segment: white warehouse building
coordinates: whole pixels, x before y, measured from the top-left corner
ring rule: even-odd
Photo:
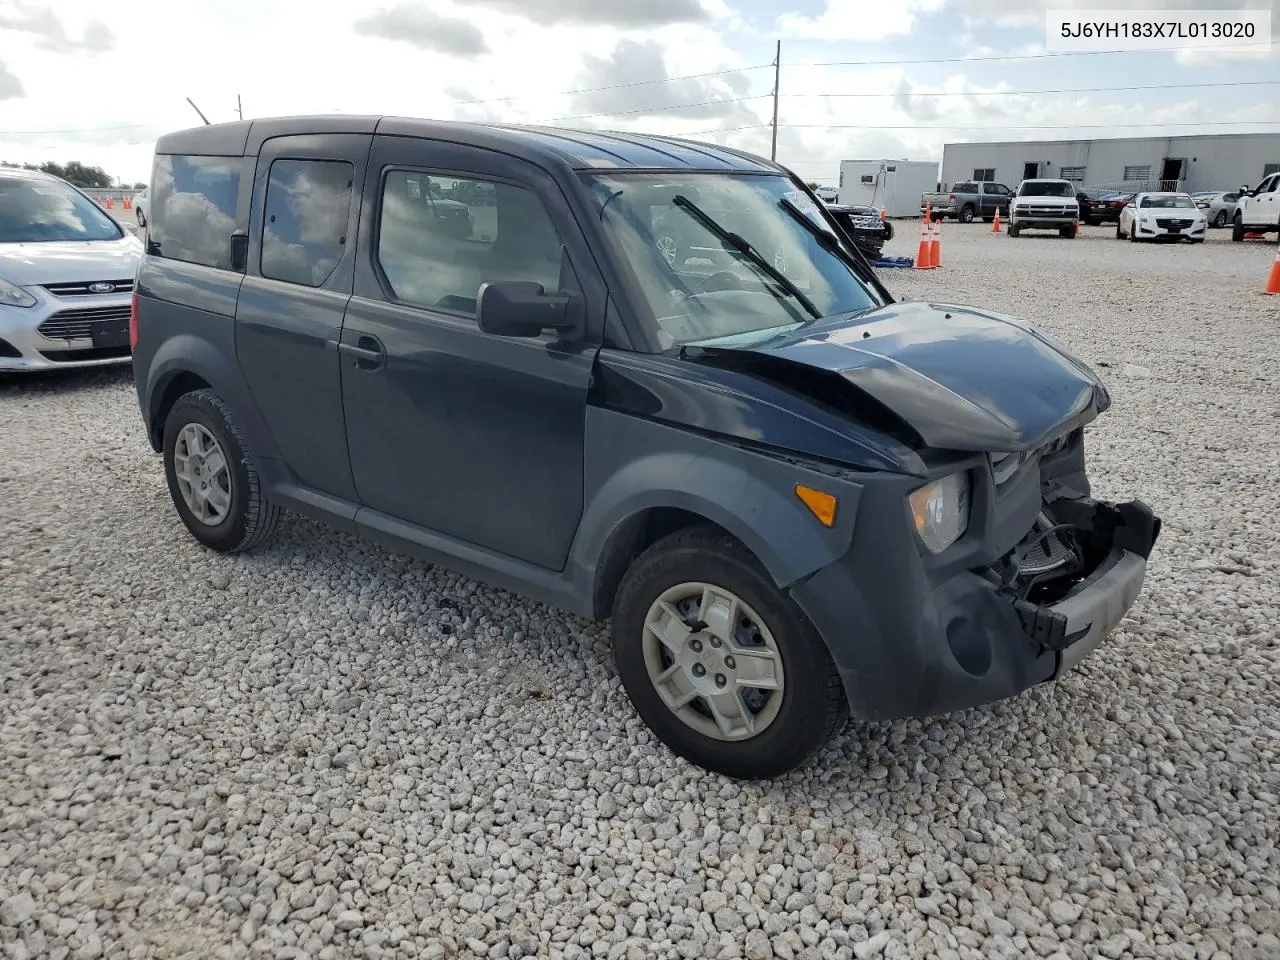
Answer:
[[[1135,190],[1230,191],[1246,184],[1254,186],[1271,173],[1280,171],[1280,134],[1219,134],[1172,137],[1045,141],[947,143],[943,149],[942,180],[946,187],[963,180],[993,180],[1014,188],[1021,180],[1031,178],[1062,178],[1078,183],[1083,188],[1103,188]]]

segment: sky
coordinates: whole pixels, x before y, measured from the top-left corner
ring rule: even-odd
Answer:
[[[1274,29],[1280,30],[1280,0],[895,0],[388,0],[353,4],[331,0],[0,0],[0,161],[27,162],[81,160],[128,182],[149,180],[153,142],[162,133],[202,123],[187,97],[214,123],[237,119],[237,95],[245,118],[337,112],[529,123],[682,135],[770,154],[775,44],[781,41],[777,158],[807,179],[833,185],[841,159],[941,159],[943,143],[961,140],[1032,140],[1227,132],[1280,132],[1280,43],[1263,54],[1224,50],[1131,52],[1045,56],[1044,9],[1271,8]]]

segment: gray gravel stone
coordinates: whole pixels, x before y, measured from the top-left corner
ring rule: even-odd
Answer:
[[[128,372],[0,379],[0,676],[5,677],[0,777],[0,953],[25,960],[204,960],[493,957],[692,958],[1041,957],[1199,960],[1280,956],[1280,783],[1277,606],[1280,504],[1266,485],[1280,468],[1280,350],[1273,299],[1254,294],[1274,257],[1274,244],[1232,244],[1222,230],[1196,248],[1116,244],[1105,227],[1085,228],[1079,239],[1016,238],[947,223],[940,271],[885,271],[882,278],[899,297],[978,304],[1030,319],[1095,365],[1115,403],[1085,434],[1096,496],[1146,499],[1166,520],[1139,601],[1112,637],[1072,674],[1006,703],[930,720],[850,726],[813,765],[772,783],[731,783],[671,757],[636,718],[614,675],[607,625],[588,623],[292,516],[267,547],[247,556],[214,556],[185,536],[142,432]],[[911,254],[915,238],[901,228],[889,252]],[[1149,377],[1122,376],[1123,364],[1145,367]]]

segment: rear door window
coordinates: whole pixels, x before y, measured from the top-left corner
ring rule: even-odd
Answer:
[[[342,258],[347,242],[346,234],[353,188],[354,166],[346,161],[307,159],[277,159],[271,164],[265,201],[260,268],[263,277],[311,287],[320,287],[327,281]]]
[[[148,251],[151,255],[213,267],[228,268],[230,257],[230,237],[235,228],[238,196],[247,161],[241,157],[157,155],[153,169],[151,207],[148,211]]]

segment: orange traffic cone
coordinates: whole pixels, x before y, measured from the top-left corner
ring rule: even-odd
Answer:
[[[108,197],[106,201],[106,205],[107,209],[112,209],[114,205],[112,197]]]
[[[931,265],[936,268],[941,266],[941,230],[940,221],[934,221],[931,240]]]
[[[1266,286],[1263,292],[1270,295],[1280,295],[1280,245],[1278,245],[1275,259],[1272,266]]]
[[[929,221],[925,218],[922,222],[922,228],[915,265],[915,269],[931,269],[933,265],[931,261],[932,255],[932,246],[930,235]]]
[[[992,224],[991,232],[996,233],[1000,233],[1002,229],[1000,211],[997,206]]]
[[[880,218],[883,223],[887,220],[886,209],[883,207],[881,207],[879,213],[880,211]]]
[[[131,209],[132,205],[131,198],[126,196],[123,199],[122,205],[124,209]]]

